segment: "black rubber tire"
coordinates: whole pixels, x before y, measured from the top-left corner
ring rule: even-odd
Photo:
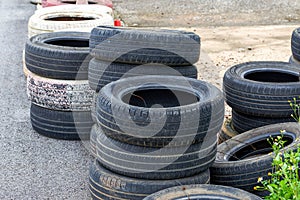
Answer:
[[[272,172],[272,164],[273,156],[271,147],[267,140],[271,136],[281,136],[280,130],[285,130],[284,136],[284,140],[291,141],[280,151],[282,152],[288,150],[294,150],[298,148],[300,141],[295,139],[300,137],[300,125],[294,121],[289,123],[285,123],[270,125],[248,131],[234,137],[219,145],[218,146],[218,151],[216,159],[212,167],[210,168],[211,172],[211,182],[214,184],[230,186],[242,189],[260,195],[264,195],[266,194],[255,191],[254,187],[260,185],[257,181],[259,177],[263,177],[264,180],[268,179],[268,172]]]
[[[219,134],[218,140],[218,144],[220,144],[233,137],[239,134],[233,127],[232,123],[232,119],[230,118],[228,119],[226,119],[223,124],[221,131]]]
[[[211,138],[217,138],[217,134],[221,128],[224,116],[224,103],[221,91],[211,84],[188,78],[173,76],[140,76],[123,79],[110,83],[101,89],[97,101],[97,120],[103,131],[108,136],[125,143],[142,146],[153,147],[176,146],[185,146],[201,142],[207,136]],[[133,105],[142,98],[144,103],[148,104],[148,107],[143,105]],[[135,95],[134,91],[138,91],[146,92],[144,96]],[[158,104],[166,108],[151,108],[151,106]],[[128,97],[128,103],[123,101],[122,96]],[[192,95],[187,97],[185,94]],[[177,92],[182,90],[182,93]],[[187,100],[188,102],[181,102]]]
[[[90,154],[94,157],[96,158],[97,156],[96,150],[97,142],[96,144],[97,138],[97,132],[101,131],[100,127],[96,124],[94,124],[91,129],[90,136]],[[100,130],[97,130],[98,129]]]
[[[88,64],[91,58],[89,55],[89,33],[79,32],[55,32],[51,33],[40,34],[32,37],[27,41],[25,48],[25,59],[26,67],[32,72],[36,74],[44,77],[56,79],[71,80],[88,80]]]
[[[87,140],[90,138],[90,134],[91,128],[93,124],[91,119],[90,112],[86,111],[82,112],[69,112],[57,111],[44,108],[31,104],[31,108],[30,112],[31,122],[33,129],[40,134],[47,137],[59,139],[70,140]]]
[[[89,84],[91,88],[97,92],[103,87],[111,82],[118,80],[121,78],[127,77],[147,75],[168,75],[183,76],[197,79],[197,69],[194,65],[188,66],[176,66],[171,68],[164,65],[158,65],[160,64],[152,65],[154,64],[148,65],[138,65],[122,63],[102,61],[94,58],[89,62],[89,70],[88,74]]]
[[[151,194],[166,188],[183,185],[194,184],[209,184],[209,170],[191,177],[184,178],[180,179],[168,180],[155,180],[137,179],[124,176],[116,174],[106,169],[100,165],[98,161],[94,161],[91,165],[90,170],[90,190],[92,194],[92,199],[96,200],[101,199],[120,199],[137,200],[141,200],[147,196]]]
[[[298,67],[300,66],[300,61],[296,60],[292,55],[289,60],[289,63]]]
[[[292,117],[282,118],[273,118],[261,117],[246,115],[242,113],[237,112],[233,110],[232,113],[232,126],[238,133],[242,133],[250,130],[253,129],[264,126],[274,124],[288,122],[295,122],[295,121]]]
[[[161,30],[139,29],[122,28],[105,26],[98,26],[91,31],[90,43],[91,55],[96,58],[102,60],[117,62],[138,64],[155,63],[165,64],[170,66],[173,65],[177,66],[182,65],[190,65],[195,63],[198,61],[200,53],[200,37],[193,32],[189,32],[173,30]]]
[[[294,30],[292,34],[291,41],[291,48],[293,57],[298,61],[300,61],[300,28],[298,28]]]
[[[248,62],[231,67],[225,74],[223,80],[223,87],[227,104],[234,110],[238,112],[250,115],[274,118],[285,117],[290,117],[292,110],[288,102],[288,101],[298,97],[300,93],[299,68],[284,62]]]
[[[184,200],[182,199],[191,200],[209,199],[228,200],[262,200],[261,198],[257,196],[242,190],[235,188],[226,186],[214,185],[205,185],[199,184],[197,185],[188,185],[172,187],[155,193],[143,199],[144,200]]]
[[[102,165],[113,172],[126,176],[136,178],[158,180],[166,180],[182,178],[192,176],[207,170],[211,166],[214,161],[217,150],[217,145],[216,141],[212,144],[198,144],[187,147],[183,147],[167,148],[163,149],[146,147],[137,146],[119,142],[106,136],[98,128],[97,136],[97,159]]]
[[[97,123],[96,112],[96,107],[98,95],[100,93],[95,92],[93,98],[91,106],[91,113],[92,119],[94,123]]]

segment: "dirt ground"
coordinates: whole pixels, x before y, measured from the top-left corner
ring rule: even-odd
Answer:
[[[291,33],[299,26],[291,25],[277,25],[275,26],[254,26],[246,27],[248,26],[238,27],[221,27],[213,28],[209,27],[203,28],[184,29],[186,30],[193,31],[201,36],[201,49],[200,60],[196,65],[198,69],[198,79],[206,81],[211,83],[222,89],[222,81],[225,71],[232,66],[240,63],[252,61],[283,61],[287,62],[292,54],[290,45]],[[226,106],[226,116],[230,115],[230,108]]]
[[[229,27],[207,28],[201,28],[187,29],[194,32],[201,36],[201,53],[199,62],[197,64],[199,75],[199,79],[210,82],[221,88],[223,75],[227,69],[234,65],[245,62],[252,61],[288,61],[291,55],[291,49],[290,40],[292,31],[299,26],[291,25],[287,26],[283,25],[278,26],[266,26],[244,27]]]

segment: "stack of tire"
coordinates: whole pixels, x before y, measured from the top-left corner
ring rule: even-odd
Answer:
[[[231,125],[239,134],[255,128],[272,124],[295,121],[291,116],[293,111],[289,103],[293,98],[297,99],[300,93],[299,71],[299,67],[290,64],[285,62],[276,62],[268,61],[260,62],[258,61],[239,64],[230,68],[225,74],[223,80],[223,88],[227,104],[232,108],[232,120]]]
[[[128,77],[148,75],[165,75],[182,76],[197,79],[197,69],[193,64],[198,61],[200,53],[200,37],[194,33],[188,32],[169,30],[162,30],[158,31],[148,30],[139,30],[127,28],[100,26],[92,29],[90,40],[90,48],[93,59],[90,61],[88,78],[90,87],[95,91],[95,99],[100,89],[111,82]],[[92,154],[95,154],[95,136],[92,130],[91,139],[91,144]],[[95,105],[96,101],[94,101],[92,108],[92,115],[95,122]],[[179,54],[187,59],[183,59],[178,56]]]
[[[94,199],[116,199],[120,198],[129,199],[142,199],[148,195],[168,187],[189,184],[202,184],[209,183],[209,168],[215,160],[217,141],[217,135],[222,125],[224,113],[224,104],[221,91],[209,84],[194,79],[171,76],[139,76],[119,80],[106,85],[100,90],[97,100],[97,123],[98,127],[94,129],[96,137],[96,159],[93,163],[90,170],[90,189]]]
[[[109,76],[100,76],[98,82],[92,81],[92,87],[100,90],[96,98],[95,118],[96,122],[91,132],[94,137],[93,145],[96,151],[96,158],[93,162],[90,169],[90,189],[93,199],[127,199],[138,200],[160,190],[174,186],[193,184],[204,184],[209,183],[209,168],[215,159],[216,151],[217,135],[222,125],[224,113],[224,104],[221,91],[209,84],[195,79],[176,76],[161,75],[160,70],[151,73],[160,75],[147,75],[140,73],[130,73],[130,64],[132,70],[139,64],[153,63],[142,67],[142,72],[148,65],[152,70],[159,64],[171,65],[173,70],[179,65],[188,66],[197,61],[199,55],[200,43],[194,40],[196,35],[189,33],[166,31],[137,30],[100,27],[93,29],[90,41],[91,53],[95,58],[91,61],[89,71],[94,61],[107,64],[98,65],[108,67],[97,70],[112,74],[112,80],[104,79]],[[122,73],[129,71],[129,78],[122,78]],[[180,57],[184,52],[187,59]],[[195,51],[188,51],[189,47]],[[117,70],[114,74],[113,69]]]
[[[74,139],[89,139],[90,130],[93,123],[91,117],[90,111],[94,92],[89,87],[87,78],[88,74],[88,64],[90,60],[89,55],[89,34],[80,32],[57,32],[55,33],[46,33],[37,35],[30,38],[27,42],[25,48],[25,61],[28,68],[27,87],[28,96],[32,103],[30,112],[32,127],[40,134],[52,138],[73,140]]]

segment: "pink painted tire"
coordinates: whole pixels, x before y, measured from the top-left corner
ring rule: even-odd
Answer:
[[[76,0],[42,0],[42,7],[59,6],[59,5],[72,4],[76,4]],[[95,4],[102,5],[112,8],[113,6],[113,4],[111,0],[88,0],[88,4],[90,5],[94,5]]]

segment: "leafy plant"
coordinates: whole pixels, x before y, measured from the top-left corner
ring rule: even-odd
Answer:
[[[273,200],[300,200],[300,185],[299,174],[300,152],[300,146],[295,150],[289,150],[282,152],[281,149],[283,148],[286,141],[283,140],[283,136],[285,131],[281,131],[281,136],[274,137],[269,137],[268,141],[272,147],[274,156],[272,164],[273,168],[273,171],[268,173],[269,179],[265,180],[261,177],[258,178],[258,183],[261,183],[262,186],[257,186],[253,188],[256,190],[264,191],[268,191],[271,193],[264,199]],[[293,114],[291,116],[300,124],[300,106],[294,97],[293,102],[289,101],[290,105],[293,110]],[[295,141],[299,141],[298,137]]]
[[[296,98],[293,98],[293,103],[292,101],[288,101],[290,105],[291,109],[292,107],[293,113],[292,115],[291,113],[291,117],[295,119],[299,124],[300,122],[300,106],[297,102]]]

